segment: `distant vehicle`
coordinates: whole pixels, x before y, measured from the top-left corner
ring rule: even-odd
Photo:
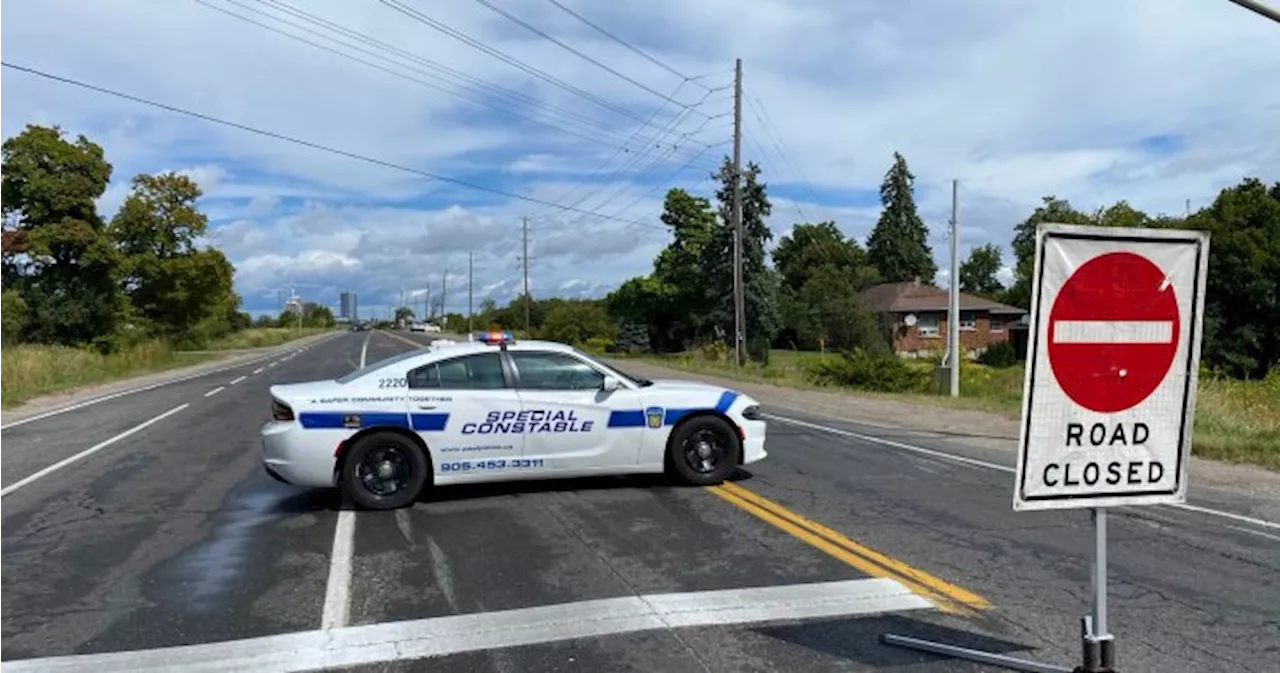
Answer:
[[[428,331],[425,323],[418,322],[414,322],[410,324],[410,332],[424,332]]]
[[[765,459],[766,425],[756,399],[715,385],[680,380],[650,381],[630,376],[570,346],[548,341],[514,341],[509,332],[479,334],[473,341],[417,349],[380,361],[338,379],[270,386],[272,418],[261,429],[263,466],[270,476],[297,486],[342,488],[360,507],[385,510],[409,505],[430,485],[637,473],[667,473],[690,485],[723,483],[739,466]]]

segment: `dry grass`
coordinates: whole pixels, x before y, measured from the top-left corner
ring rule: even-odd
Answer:
[[[1202,378],[1199,387],[1192,453],[1205,458],[1258,465],[1280,471],[1280,374],[1274,373],[1265,380],[1254,381]],[[961,396],[887,394],[845,389],[852,394],[987,411],[1015,417],[1020,413],[1024,373],[1021,367],[997,369],[977,364],[969,364],[961,369]],[[750,364],[740,370],[730,363],[692,354],[641,356],[642,360],[687,371],[733,379],[760,382],[805,389],[819,388],[807,376],[805,364],[820,357],[840,357],[833,354],[776,350],[771,352],[769,365]],[[918,366],[928,369],[933,365],[922,362]]]
[[[177,353],[162,341],[143,343],[135,347],[105,356],[95,351],[58,346],[36,345],[5,346],[0,353],[0,404],[7,408],[37,396],[92,384],[194,364],[209,359],[209,355]]]
[[[165,342],[152,341],[105,356],[93,350],[54,346],[25,344],[4,347],[0,355],[0,406],[8,408],[38,396],[199,363],[213,359],[222,351],[276,346],[298,338],[330,331],[326,329],[249,328],[216,340],[206,351],[176,351]]]
[[[211,351],[248,349],[280,345],[296,339],[332,331],[332,328],[304,328],[300,331],[296,328],[248,328],[228,335],[211,343],[207,350]]]

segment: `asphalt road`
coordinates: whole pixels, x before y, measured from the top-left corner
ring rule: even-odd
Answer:
[[[894,671],[898,673],[998,670],[885,646],[877,638],[888,631],[1070,666],[1078,662],[1078,616],[1088,611],[1092,530],[1086,513],[1012,513],[1007,456],[976,447],[770,409],[769,457],[720,489],[680,488],[649,478],[607,478],[438,489],[412,508],[395,512],[346,512],[335,493],[292,488],[269,479],[258,463],[258,429],[267,416],[269,384],[335,377],[357,367],[364,349],[369,363],[411,347],[402,335],[347,333],[286,357],[122,397],[3,430],[2,660],[41,671],[67,655],[118,653],[145,662],[155,649],[214,642],[223,644],[191,655],[211,662],[236,647],[262,647],[299,666],[318,641],[350,655],[322,661],[343,670],[518,671]],[[1280,671],[1280,529],[1187,509],[1154,508],[1113,513],[1110,520],[1111,622],[1123,671]],[[676,598],[695,606],[655,628],[623,624]],[[29,476],[131,430],[132,434],[14,489]],[[896,586],[908,594],[874,605],[859,592],[892,593]],[[1247,514],[1250,503],[1219,500],[1200,504]],[[531,620],[562,604],[566,614],[531,630]],[[121,659],[60,660],[103,671]],[[734,617],[716,601],[741,601]],[[378,655],[379,638],[397,641]],[[837,602],[822,606],[814,590]],[[318,633],[322,626],[356,627]]]

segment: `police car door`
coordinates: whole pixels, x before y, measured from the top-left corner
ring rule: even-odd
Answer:
[[[412,370],[408,376],[410,421],[414,429],[429,447],[438,477],[479,477],[505,469],[523,454],[524,436],[518,432],[512,432],[511,423],[502,419],[515,417],[520,410],[519,396],[505,374],[500,354],[496,351],[463,355],[437,361]]]
[[[522,416],[527,420],[525,458],[540,464],[547,470],[588,471],[599,468],[633,466],[637,464],[643,428],[609,428],[608,421],[613,409],[632,409],[639,406],[638,393],[625,387],[606,393],[602,388],[604,373],[569,353],[510,350],[509,354],[517,374],[517,383],[523,405]]]

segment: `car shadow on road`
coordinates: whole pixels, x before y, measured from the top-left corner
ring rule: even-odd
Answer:
[[[526,495],[540,493],[598,491],[620,489],[670,490],[696,488],[678,483],[664,475],[652,474],[635,475],[597,476],[555,479],[544,479],[443,486],[426,488],[417,501],[421,503],[459,501],[497,497]],[[728,479],[734,482],[752,478],[752,474],[740,468]]]
[[[829,655],[879,669],[923,664],[945,660],[958,661],[953,658],[885,644],[880,639],[883,634],[894,634],[1024,659],[1055,663],[1035,654],[1035,647],[979,634],[928,621],[897,615],[883,615],[874,617],[853,617],[784,625],[759,627],[753,630],[763,635]]]

